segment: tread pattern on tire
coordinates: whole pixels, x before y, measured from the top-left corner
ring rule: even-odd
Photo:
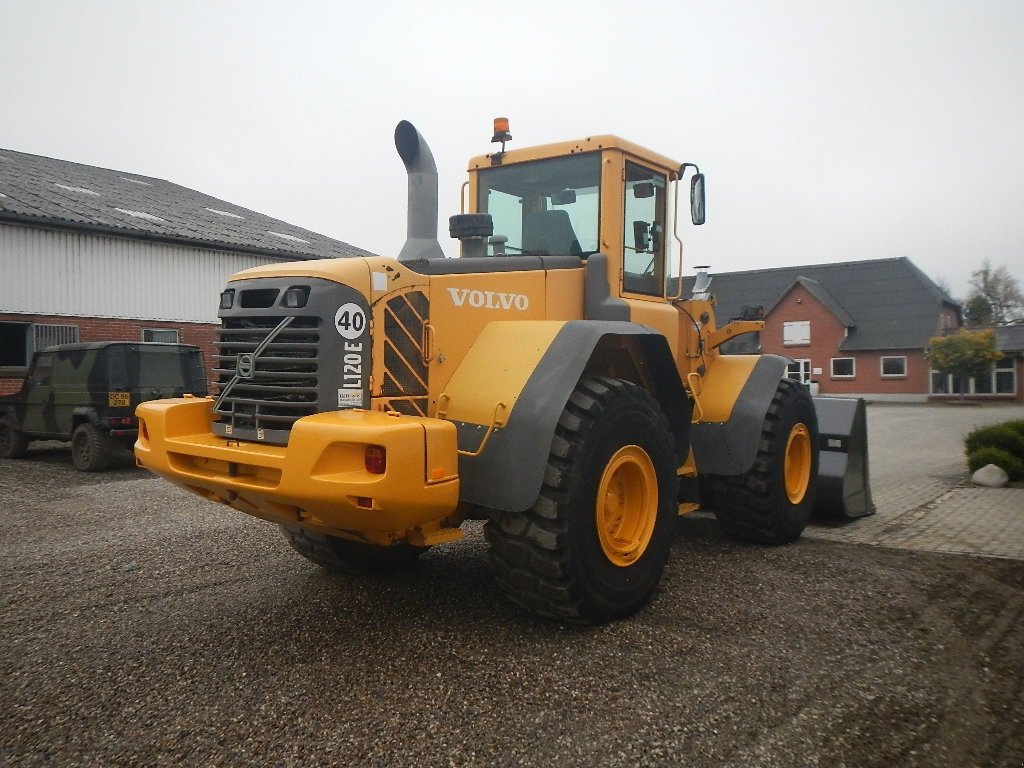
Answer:
[[[109,466],[111,458],[111,442],[109,434],[93,424],[83,423],[75,430],[72,440],[72,453],[74,463],[77,469],[89,472],[103,471]],[[80,457],[78,449],[79,439],[88,441],[89,450],[87,459]]]
[[[412,565],[429,547],[414,547],[405,543],[387,547],[352,541],[290,526],[280,525],[282,532],[292,548],[314,563],[328,570],[353,575],[357,575],[401,569]]]
[[[796,380],[781,379],[765,418],[754,463],[748,474],[732,476],[707,475],[707,487],[711,495],[711,505],[722,528],[730,535],[739,539],[766,544],[784,544],[798,539],[807,520],[800,524],[786,519],[786,515],[790,512],[784,490],[776,487],[777,476],[774,453],[778,440],[786,440],[789,434],[779,434],[786,427],[780,422],[790,401],[805,398],[809,401],[812,415],[814,406],[807,391]],[[813,490],[817,469],[816,457],[812,464],[812,485],[800,506],[806,509],[805,519],[813,503]],[[810,425],[812,436],[812,451],[817,452],[817,423]]]
[[[533,507],[525,512],[498,512],[486,523],[484,531],[496,580],[512,602],[537,615],[569,623],[586,624],[602,622],[633,611],[596,611],[579,588],[579,577],[568,553],[569,526],[561,507],[568,502],[568,487],[573,473],[584,469],[572,463],[592,426],[607,408],[613,397],[630,398],[657,414],[659,428],[667,445],[672,446],[673,440],[667,419],[651,395],[638,386],[620,380],[603,377],[582,379],[571,396],[557,425],[540,494]]]

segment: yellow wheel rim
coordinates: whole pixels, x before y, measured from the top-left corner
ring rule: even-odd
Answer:
[[[798,504],[803,500],[809,486],[812,462],[812,448],[809,430],[803,423],[797,423],[791,430],[787,441],[784,464],[785,488],[789,501],[794,504]]]
[[[620,449],[611,457],[600,479],[596,502],[596,524],[601,548],[607,559],[616,566],[625,567],[633,564],[642,556],[651,539],[657,518],[658,502],[658,482],[653,464],[647,453],[639,446],[629,445]]]

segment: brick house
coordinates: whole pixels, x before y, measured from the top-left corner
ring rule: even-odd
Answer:
[[[765,310],[765,327],[761,334],[738,338],[726,351],[739,352],[761,351],[790,357],[790,376],[810,385],[822,394],[861,396],[874,400],[925,401],[933,397],[933,387],[942,384],[930,369],[925,355],[928,339],[961,326],[960,306],[906,257],[715,274],[710,291],[716,296],[719,322],[741,315],[744,307],[762,305]],[[998,376],[994,366],[992,377],[993,397],[1020,401],[1020,374]],[[995,366],[1015,365],[1005,360]]]
[[[370,255],[367,251],[161,179],[0,149],[0,394],[17,390],[34,351],[55,343],[113,340],[140,341],[178,341],[201,346],[208,369],[212,369],[219,293],[228,276],[242,269],[279,261]]]

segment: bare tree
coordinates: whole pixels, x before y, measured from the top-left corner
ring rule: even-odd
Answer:
[[[1009,272],[1005,266],[993,267],[987,258],[979,269],[973,272],[970,282],[971,290],[964,307],[968,325],[975,327],[986,325],[994,325],[1003,326],[1024,323],[1024,298],[1017,280]]]

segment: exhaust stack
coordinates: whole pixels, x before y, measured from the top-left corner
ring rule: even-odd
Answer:
[[[426,259],[441,259],[445,257],[437,239],[438,205],[438,179],[435,161],[425,140],[410,122],[403,120],[395,128],[395,146],[406,167],[408,178],[407,239],[398,257],[398,261],[405,262]]]

